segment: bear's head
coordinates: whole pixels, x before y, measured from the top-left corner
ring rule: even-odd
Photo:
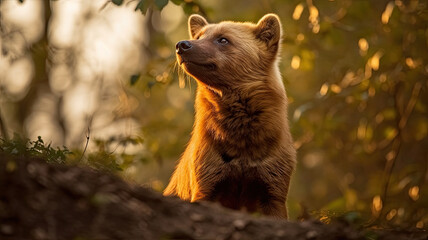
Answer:
[[[187,73],[195,78],[199,82],[217,90],[231,89],[232,90],[250,84],[267,81],[267,77],[272,75],[271,72],[278,68],[277,63],[278,56],[282,34],[281,25],[278,16],[274,14],[268,14],[261,18],[257,24],[226,21],[215,24],[209,24],[206,19],[199,15],[190,15],[188,22],[189,33],[191,40],[177,42],[176,51],[177,60],[180,65]]]

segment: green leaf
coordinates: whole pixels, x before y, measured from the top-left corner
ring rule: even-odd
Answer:
[[[162,10],[168,3],[168,0],[155,0],[155,5],[160,9],[158,10]]]
[[[332,201],[322,208],[323,209],[329,211],[337,212],[342,211],[345,209],[346,205],[346,201],[345,197],[340,197]]]
[[[118,6],[120,6],[123,2],[123,0],[111,0],[112,2],[113,3]]]
[[[140,78],[140,74],[135,74],[137,75],[132,75],[130,79],[130,82],[131,86],[135,85],[135,84]]]
[[[344,213],[343,215],[339,216],[339,219],[344,221],[350,224],[357,224],[361,222],[363,220],[360,212],[355,211],[351,211],[351,212]]]
[[[169,0],[172,2],[177,5],[179,5],[185,1],[183,0]]]
[[[146,0],[140,0],[137,5],[135,9],[135,11],[140,10],[143,15],[145,14],[148,8],[148,3],[147,5]]]
[[[184,2],[186,3],[183,5],[183,9],[186,14],[189,15],[193,13],[193,5],[189,3]]]

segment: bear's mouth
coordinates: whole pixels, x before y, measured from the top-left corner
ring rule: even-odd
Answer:
[[[203,64],[205,63],[199,63],[191,61],[185,60],[181,60],[180,65],[180,66],[184,63],[186,65],[190,64],[193,65],[199,66],[210,70],[215,70],[217,66],[215,66],[217,65],[213,63],[209,63]]]

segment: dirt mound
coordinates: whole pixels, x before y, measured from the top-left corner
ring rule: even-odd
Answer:
[[[119,178],[110,174],[83,167],[49,164],[39,159],[19,159],[0,156],[0,239],[259,239],[366,239],[367,230],[361,233],[344,224],[338,223],[326,225],[315,222],[289,222],[266,218],[256,218],[242,213],[229,210],[211,203],[199,203],[191,204],[175,198],[166,198],[151,190],[142,187],[130,185]],[[411,236],[404,233],[378,232],[371,232],[370,236],[376,235],[376,239],[425,239],[428,235],[424,232]]]

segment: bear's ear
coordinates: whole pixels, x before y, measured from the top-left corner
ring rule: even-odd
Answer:
[[[190,16],[188,20],[188,24],[189,34],[192,39],[195,39],[195,35],[206,25],[208,24],[207,20],[203,17],[202,16],[197,14],[194,14]]]
[[[276,14],[267,14],[261,18],[257,24],[255,31],[256,38],[257,38],[266,43],[269,50],[271,50],[275,52],[276,53],[278,49],[282,34],[281,25],[279,18]]]

